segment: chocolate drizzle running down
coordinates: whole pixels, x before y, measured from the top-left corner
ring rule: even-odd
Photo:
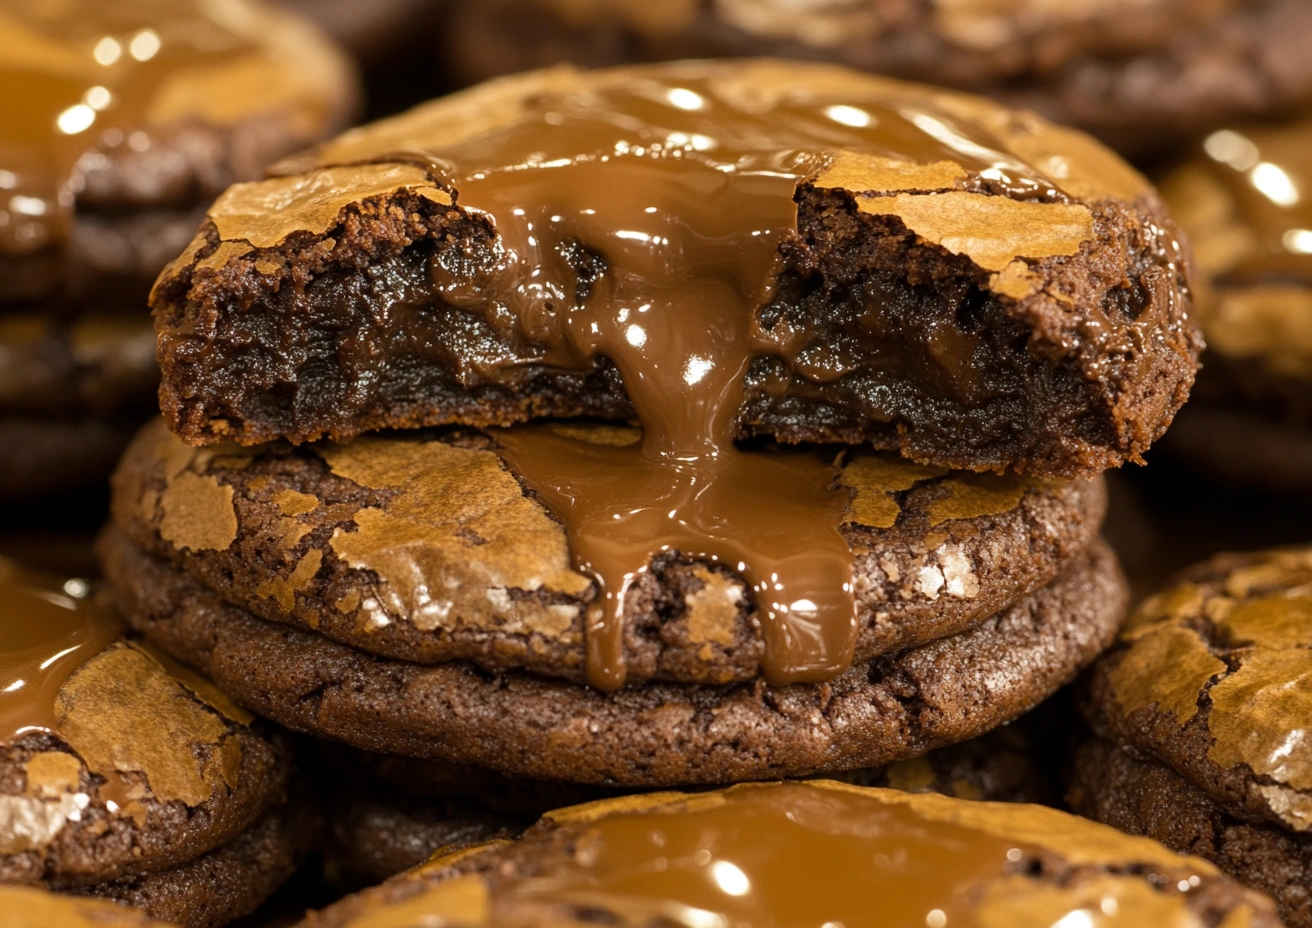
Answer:
[[[833,151],[859,150],[911,167],[948,161],[985,173],[1016,194],[1051,195],[1054,184],[1009,157],[954,130],[948,114],[889,104],[857,108],[817,93],[758,100],[728,100],[696,67],[582,93],[543,93],[520,120],[425,155],[430,171],[455,190],[458,207],[491,220],[499,236],[492,263],[474,270],[433,265],[436,288],[446,301],[509,327],[542,352],[533,362],[570,370],[586,370],[603,357],[615,363],[644,432],[639,446],[582,443],[541,426],[517,428],[500,437],[510,465],[566,524],[577,569],[594,577],[602,592],[587,614],[588,680],[608,691],[624,685],[622,604],[629,587],[659,550],[717,561],[740,570],[755,592],[763,628],[766,680],[775,685],[828,680],[851,665],[856,627],[850,552],[837,529],[848,495],[834,486],[836,467],[818,454],[740,451],[733,440],[748,365],[760,353],[796,354],[785,325],[770,333],[759,325],[756,312],[771,299],[781,245],[797,227],[796,186],[830,166]]]
[[[86,586],[82,581],[60,582],[28,571],[7,560],[0,559],[0,672],[0,744],[8,744],[26,734],[36,732],[58,733],[59,725],[55,707],[60,688],[76,670],[121,637],[123,630],[112,614],[86,597]]]

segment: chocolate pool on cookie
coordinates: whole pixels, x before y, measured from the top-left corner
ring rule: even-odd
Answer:
[[[1288,926],[1312,926],[1312,760],[1307,735],[1312,716],[1312,551],[1301,548],[1254,554],[1221,556],[1185,573],[1177,585],[1148,600],[1129,623],[1116,647],[1093,668],[1088,684],[1084,708],[1096,736],[1076,752],[1069,798],[1077,811],[1215,861],[1223,870],[1274,897]]]
[[[1205,138],[1188,160],[1164,176],[1163,193],[1193,244],[1204,287],[1198,301],[1198,318],[1208,342],[1204,374],[1200,377],[1196,396],[1171,434],[1170,448],[1215,475],[1246,485],[1301,494],[1312,492],[1312,173],[1312,117],[1281,126],[1243,126],[1221,130]]]
[[[442,848],[517,835],[550,809],[615,797],[619,791],[544,780],[527,780],[499,776],[481,768],[383,755],[366,755],[340,750],[327,755],[346,772],[332,791],[326,805],[332,836],[330,862],[340,872],[379,881],[423,863]],[[975,800],[1027,802],[1050,802],[1057,793],[1057,778],[1050,774],[1037,741],[1039,729],[1027,720],[914,759],[878,768],[851,771],[841,778],[847,783],[894,788],[916,793],[934,792]]]
[[[194,926],[220,925],[251,910],[292,872],[314,839],[313,815],[300,802],[287,804],[285,793],[292,766],[286,739],[270,734],[205,680],[147,644],[127,637],[117,618],[88,596],[87,584],[81,580],[54,581],[0,559],[1,626],[0,681],[0,884],[42,887],[65,893],[99,896],[140,907],[156,917]]]
[[[1111,911],[1128,924],[1278,926],[1271,902],[1217,872],[1210,864],[1045,807],[986,803],[819,781],[805,784],[744,785],[713,793],[627,797],[554,811],[516,842],[496,841],[450,853],[307,918],[305,928],[362,928],[369,925],[459,924],[464,925],[545,924],[568,926],[594,924],[601,918],[629,924],[683,923],[752,924],[867,924],[876,905],[881,923],[904,925],[1047,926]]]

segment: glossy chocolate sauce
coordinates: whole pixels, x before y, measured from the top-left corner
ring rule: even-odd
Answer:
[[[856,151],[906,164],[956,163],[1021,196],[1057,196],[1056,184],[943,112],[893,101],[854,108],[844,86],[756,95],[750,85],[716,83],[713,67],[690,64],[608,87],[536,96],[521,119],[421,154],[455,192],[457,206],[492,219],[499,236],[494,260],[479,268],[433,266],[436,289],[446,303],[477,313],[538,351],[524,362],[584,371],[605,357],[617,367],[644,433],[638,446],[589,445],[540,426],[514,429],[499,437],[511,466],[567,526],[577,568],[595,578],[602,592],[587,614],[589,681],[601,689],[616,689],[625,681],[622,615],[625,593],[659,550],[722,562],[739,571],[754,589],[765,645],[766,680],[775,685],[828,680],[850,666],[856,629],[850,554],[837,528],[848,496],[834,487],[833,462],[812,454],[741,451],[733,442],[748,366],[757,355],[789,351],[787,325],[768,333],[757,322],[757,312],[771,297],[781,243],[797,229],[796,186],[826,168],[837,151]]]
[[[1027,908],[1014,898],[989,896],[1010,876],[1022,873],[1023,861],[1039,856],[1035,849],[994,830],[972,825],[967,802],[958,823],[945,816],[928,815],[910,803],[877,798],[885,791],[846,791],[798,783],[743,788],[650,811],[614,814],[578,826],[583,834],[564,849],[535,857],[531,877],[494,889],[493,910],[536,912],[552,908],[610,913],[619,923],[689,926],[928,926],[939,928],[1010,924]],[[1074,898],[1056,899],[1057,911],[1047,912],[1058,892],[1053,888],[1044,906],[1032,906],[1026,924],[1065,924],[1061,917],[1077,909],[1085,916],[1071,925],[1139,923],[1128,909],[1123,921],[1105,918],[1117,912],[1113,888],[1085,910]]]
[[[1303,284],[1312,283],[1312,120],[1289,127],[1240,132],[1222,129],[1205,139],[1204,148],[1209,160],[1231,191],[1254,238],[1252,252],[1228,274],[1240,281],[1281,280]]]
[[[0,559],[0,692],[0,744],[7,744],[29,732],[58,732],[54,701],[60,688],[73,672],[122,636],[122,627],[108,611],[86,598],[86,584],[78,579],[63,582],[28,571],[5,559]]]

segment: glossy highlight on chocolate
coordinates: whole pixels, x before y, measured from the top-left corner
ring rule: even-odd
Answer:
[[[475,269],[432,266],[437,290],[448,302],[516,331],[539,350],[531,361],[566,370],[590,369],[601,356],[616,364],[644,432],[639,447],[585,446],[548,429],[526,427],[501,437],[509,464],[567,525],[577,568],[595,578],[601,591],[587,619],[589,681],[603,690],[624,685],[622,603],[630,585],[659,550],[722,562],[742,572],[756,594],[766,647],[765,678],[774,685],[829,680],[851,665],[856,626],[850,553],[837,529],[848,495],[836,486],[834,463],[814,454],[740,450],[733,442],[746,374],[754,356],[798,353],[785,324],[766,331],[757,312],[770,301],[781,246],[797,227],[796,188],[832,165],[837,150],[866,151],[910,168],[947,161],[985,174],[1013,193],[1041,198],[1061,196],[1051,179],[954,128],[952,114],[892,103],[859,108],[821,87],[752,100],[749,87],[731,94],[696,64],[586,92],[541,94],[519,120],[423,153],[431,173],[455,188],[457,206],[490,219],[499,233],[495,263]]]
[[[31,572],[10,561],[0,558],[0,641],[0,743],[11,743],[29,732],[58,732],[55,702],[59,690],[72,673],[121,637],[122,627],[114,616],[89,598],[86,581],[74,579],[61,581]]]

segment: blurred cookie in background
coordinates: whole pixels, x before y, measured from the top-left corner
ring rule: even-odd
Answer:
[[[1204,857],[1237,879],[1274,897],[1289,928],[1312,926],[1312,755],[1308,735],[1312,720],[1312,548],[1304,547],[1239,555],[1221,555],[1182,574],[1175,583],[1146,601],[1127,625],[1117,645],[1095,664],[1082,689],[1082,708],[1093,732],[1078,745],[1072,760],[1068,798],[1074,810],[1133,834],[1152,837],[1179,851]]]
[[[1302,0],[1101,0],[1081,3],[1022,2],[1001,4],[966,0],[822,0],[803,4],[784,0],[485,0],[452,3],[450,25],[442,32],[444,57],[459,80],[469,83],[497,74],[568,61],[593,65],[684,57],[769,56],[812,58],[885,74],[983,92],[1095,133],[1125,151],[1145,152],[1216,127],[1229,119],[1270,114],[1296,105],[1312,96],[1312,7]]]
[[[1193,399],[1172,428],[1166,446],[1212,476],[1269,490],[1305,495],[1312,492],[1312,115],[1286,125],[1219,130],[1202,141],[1190,159],[1162,177],[1161,189],[1194,248],[1201,283],[1196,312],[1208,345]]]
[[[449,79],[433,46],[432,36],[441,26],[441,19],[450,0],[275,0],[279,6],[311,20],[355,58],[361,69],[366,89],[366,109],[370,118],[393,113],[449,89]]]
[[[0,498],[12,500],[98,482],[151,406],[158,377],[146,297],[158,271],[188,243],[210,200],[232,182],[258,176],[269,162],[342,128],[356,111],[357,91],[352,65],[338,49],[305,21],[252,0],[206,3],[195,0],[146,0],[109,4],[82,0],[0,7],[0,253]]]

